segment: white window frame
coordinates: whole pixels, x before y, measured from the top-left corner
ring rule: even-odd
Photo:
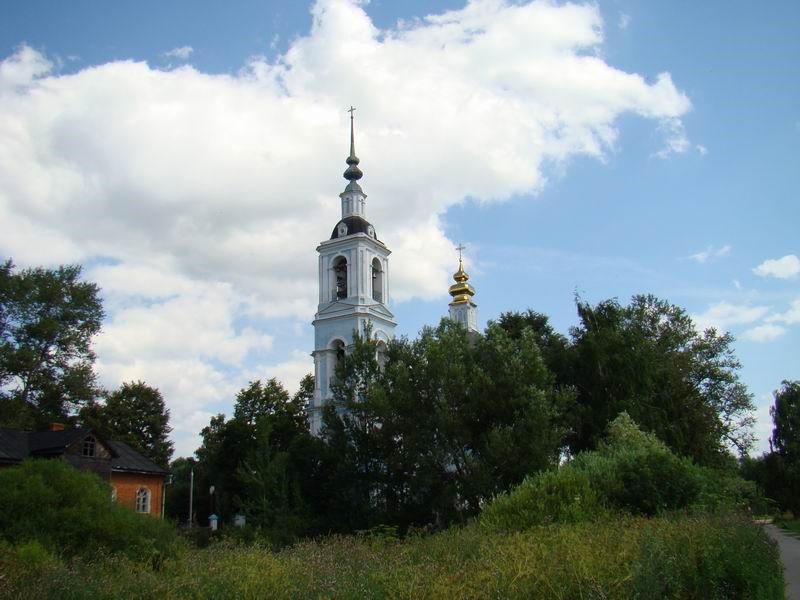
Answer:
[[[150,514],[151,502],[151,493],[148,487],[143,486],[138,489],[136,495],[136,500],[135,509],[137,513],[146,514]]]
[[[82,446],[82,457],[92,458],[97,455],[97,440],[92,436],[90,435],[83,439]]]

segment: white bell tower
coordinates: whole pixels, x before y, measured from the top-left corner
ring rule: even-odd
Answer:
[[[394,336],[395,320],[388,307],[389,297],[388,257],[391,251],[378,239],[374,228],[365,218],[366,195],[357,181],[363,176],[354,149],[353,106],[350,111],[351,129],[350,154],[346,161],[348,166],[343,175],[349,182],[341,195],[341,219],[334,228],[330,239],[321,242],[317,249],[319,256],[319,304],[313,323],[315,334],[315,349],[313,353],[315,368],[315,388],[313,402],[309,412],[311,434],[318,435],[322,425],[322,409],[331,397],[331,383],[337,364],[353,344],[354,331],[364,334],[366,323],[372,323],[372,336],[384,345]]]

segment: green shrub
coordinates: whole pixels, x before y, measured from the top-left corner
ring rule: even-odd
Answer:
[[[177,537],[170,525],[119,506],[111,501],[110,488],[94,474],[76,470],[64,461],[54,460],[28,460],[16,466],[0,471],[0,538],[12,544],[38,543],[48,551],[68,556],[76,555],[87,556],[103,552],[121,553],[133,559],[157,566],[166,558],[174,555],[181,549]]]
[[[753,514],[773,514],[775,505],[773,501],[760,494],[755,483],[744,479],[736,473],[703,467],[695,467],[699,484],[699,494],[695,503],[697,507],[711,512],[730,511],[748,511]]]
[[[641,431],[633,420],[623,411],[609,426],[607,436],[596,452],[585,453],[576,460],[576,466],[589,472],[593,485],[601,494],[610,506],[633,514],[654,515],[661,511],[684,508],[696,501],[700,488],[698,470],[689,459],[678,457],[653,434]]]
[[[522,530],[555,522],[576,522],[593,518],[605,513],[597,494],[591,485],[589,478],[582,470],[567,466],[555,471],[545,471],[527,478],[518,486],[508,493],[497,496],[484,507],[478,522],[487,531],[509,531]]]
[[[601,454],[612,455],[621,451],[653,451],[668,450],[667,446],[653,434],[642,431],[634,420],[623,410],[614,420],[609,423],[605,438],[600,443],[598,449]]]
[[[687,507],[698,498],[699,486],[696,469],[688,459],[681,459],[668,452],[650,451],[641,453],[628,453],[619,458],[616,468],[616,488],[608,494],[608,500],[611,505],[631,513],[652,516],[664,510],[673,510]]]
[[[637,515],[653,516],[665,511],[696,509],[705,512],[723,512],[743,509],[758,499],[754,485],[741,479],[734,472],[695,466],[688,458],[677,456],[651,433],[642,432],[626,414],[622,414],[610,424],[608,436],[596,451],[581,453],[568,463],[555,470],[535,474],[507,493],[497,496],[485,505],[478,521],[485,530],[501,531],[520,530],[552,522],[575,522],[585,519],[593,519],[614,511]]]

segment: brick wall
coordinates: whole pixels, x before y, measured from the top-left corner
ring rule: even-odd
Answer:
[[[161,518],[161,510],[164,487],[164,477],[160,475],[154,475],[112,472],[111,477],[111,485],[116,491],[117,502],[121,505],[135,511],[137,491],[144,486],[150,490],[150,515],[157,518]]]

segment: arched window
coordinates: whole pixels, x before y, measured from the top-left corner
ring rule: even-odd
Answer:
[[[145,487],[143,487],[138,489],[136,496],[136,512],[141,513],[150,513],[150,491]]]
[[[384,370],[387,358],[386,357],[387,347],[384,341],[378,341],[376,348],[376,359],[379,367],[382,371]]]
[[[343,362],[345,357],[345,346],[344,342],[340,340],[336,340],[334,343],[335,356],[335,360],[334,369],[338,368]]]
[[[328,347],[329,348],[330,356],[328,364],[328,372],[329,386],[339,381],[339,370],[345,359],[346,349],[346,344],[340,339],[336,339],[331,341]]]
[[[347,261],[343,256],[339,256],[334,260],[332,270],[333,270],[334,280],[333,301],[340,300],[348,297],[347,274]]]
[[[374,301],[383,302],[383,272],[380,259],[376,257],[372,262],[372,297]]]

